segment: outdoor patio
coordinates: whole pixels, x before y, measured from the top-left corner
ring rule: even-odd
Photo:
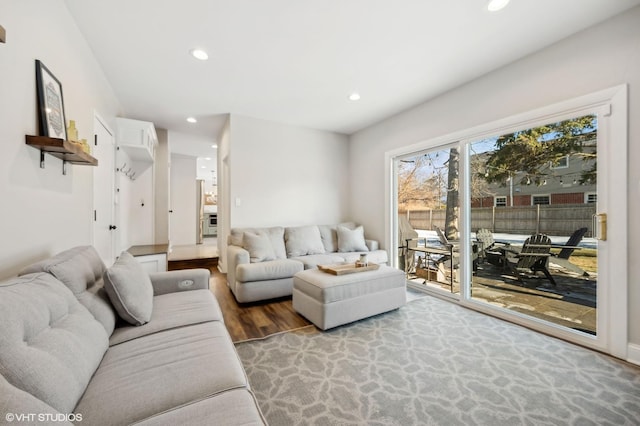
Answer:
[[[596,284],[597,278],[592,272],[587,278],[550,265],[549,269],[557,284],[555,287],[540,273],[526,277],[522,281],[500,268],[485,262],[480,263],[472,279],[472,298],[486,303],[515,311],[573,329],[592,334],[596,333]],[[426,281],[421,278],[411,278],[410,282],[420,287],[440,288],[448,292],[459,293],[459,282],[454,281],[452,290],[450,282]],[[449,281],[451,275],[447,275],[446,280]]]

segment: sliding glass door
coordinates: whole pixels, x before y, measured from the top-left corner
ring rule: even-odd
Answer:
[[[470,205],[470,223],[472,243],[477,249],[478,265],[471,279],[470,295],[473,300],[502,308],[580,332],[597,335],[598,245],[592,219],[597,211],[598,119],[596,114],[588,114],[469,142],[466,146],[470,168],[466,203]]]
[[[390,154],[393,187],[391,209],[393,243],[398,247],[398,266],[405,269],[409,286],[453,299],[472,308],[615,354],[623,353],[626,334],[626,263],[624,223],[607,221],[607,215],[624,218],[618,209],[626,209],[626,168],[616,166],[625,157],[615,149],[626,149],[626,139],[613,136],[623,134],[626,118],[612,117],[610,103],[603,101],[590,103],[582,98],[583,107],[546,109],[512,120],[514,124],[489,125],[418,145],[418,149]],[[624,320],[623,331],[611,326],[616,320]],[[600,93],[593,99],[612,99]],[[614,227],[617,240],[609,238]],[[615,199],[616,210],[610,211]]]
[[[460,261],[459,222],[460,208],[459,185],[459,144],[414,153],[397,159],[398,182],[397,203],[401,225],[398,246],[407,248],[403,254],[403,263],[410,283],[418,287],[427,287],[435,291],[460,294]]]

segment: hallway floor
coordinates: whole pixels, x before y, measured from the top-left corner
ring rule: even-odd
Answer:
[[[203,244],[191,245],[175,245],[171,247],[171,251],[168,255],[168,261],[174,261],[219,258],[219,253],[217,245],[217,238],[213,237],[208,237],[203,239]]]

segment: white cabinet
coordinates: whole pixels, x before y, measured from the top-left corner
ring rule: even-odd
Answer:
[[[128,251],[142,266],[145,271],[149,273],[159,272],[163,272],[167,271],[167,259],[168,245],[164,244],[158,245],[145,245],[133,246],[128,249]]]
[[[126,164],[123,171],[131,178],[134,179],[139,176],[145,171],[152,166],[155,156],[155,152],[158,141],[154,125],[150,122],[121,118],[116,118],[116,141],[119,149],[123,151],[129,158],[129,164]]]
[[[151,255],[135,256],[136,260],[141,264],[144,270],[148,273],[163,272],[167,271],[167,254],[154,254],[156,255]]]

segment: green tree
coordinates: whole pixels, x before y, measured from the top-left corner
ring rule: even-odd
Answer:
[[[548,164],[556,164],[568,155],[575,155],[594,160],[589,168],[582,173],[581,182],[594,182],[597,170],[596,155],[595,149],[589,149],[584,143],[594,138],[596,123],[596,115],[588,115],[499,136],[496,142],[496,149],[489,156],[486,163],[485,179],[491,183],[499,183],[503,185],[519,171],[521,178],[521,183],[534,183],[539,185],[549,173]]]

